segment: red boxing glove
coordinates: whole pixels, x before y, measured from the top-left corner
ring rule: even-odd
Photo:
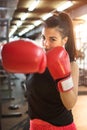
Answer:
[[[49,70],[49,71],[51,74],[54,80],[60,79],[58,83],[58,90],[64,92],[69,90],[73,88],[73,83],[72,79],[71,74],[70,62],[68,54],[64,48],[60,46],[59,46],[57,47],[56,47],[47,52],[47,66]]]
[[[43,49],[40,47],[36,45],[35,44],[33,41],[29,40],[15,40],[17,41],[13,41],[4,45],[1,54],[2,52],[2,62],[3,66],[7,71],[15,73],[35,73],[33,72],[43,73],[45,70],[47,64],[46,59],[46,55]]]

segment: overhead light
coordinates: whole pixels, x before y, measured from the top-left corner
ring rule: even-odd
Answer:
[[[40,0],[34,0],[34,1],[30,6],[28,9],[28,11],[33,11],[39,3]]]
[[[38,20],[34,22],[35,27],[36,26],[40,25],[42,21],[40,20]]]
[[[70,7],[74,4],[72,1],[66,1],[66,2],[60,5],[57,9],[57,11],[62,11]]]
[[[17,27],[21,26],[22,25],[22,21],[18,21],[17,23]]]
[[[24,13],[21,18],[21,20],[24,20],[28,17],[29,13]]]
[[[15,28],[13,29],[12,30],[9,34],[9,38],[10,37],[14,34],[17,29]]]
[[[52,16],[52,13],[49,13],[43,16],[42,17],[43,20],[45,20],[51,16]]]
[[[30,27],[26,28],[19,33],[19,36],[21,36],[27,32],[34,28],[34,25],[30,25],[28,26]]]

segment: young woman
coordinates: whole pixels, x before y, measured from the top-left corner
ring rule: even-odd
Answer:
[[[42,32],[42,37],[43,45],[46,51],[49,52],[50,50],[59,46],[65,48],[68,53],[70,60],[71,74],[73,82],[73,88],[66,92],[58,91],[56,85],[57,85],[56,82],[51,75],[48,68],[46,69],[44,73],[40,74],[36,73],[37,74],[32,74],[28,77],[27,81],[28,97],[29,110],[30,122],[30,130],[76,130],[76,127],[73,120],[72,109],[75,104],[77,100],[78,90],[78,83],[79,71],[78,66],[76,62],[76,51],[74,37],[73,31],[73,27],[71,19],[68,14],[62,12],[58,14],[55,14],[49,18],[45,21],[44,26]],[[50,64],[54,63],[53,62],[52,60]]]
[[[76,51],[74,37],[73,30],[72,21],[68,14],[62,12],[57,14],[55,14],[49,18],[44,22],[44,26],[42,32],[42,40],[44,48],[46,52],[43,51],[43,49],[36,46],[30,41],[18,40],[5,45],[2,50],[2,59],[4,68],[11,72],[25,73],[29,73],[31,74],[27,75],[27,80],[26,84],[27,88],[28,104],[29,109],[30,125],[30,130],[76,130],[76,126],[75,126],[72,113],[72,109],[75,104],[77,100],[78,92],[78,85],[79,71],[78,66],[76,62]],[[15,55],[16,53],[17,57],[16,59]]]

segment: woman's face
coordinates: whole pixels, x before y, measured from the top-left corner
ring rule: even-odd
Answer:
[[[67,41],[67,37],[63,38],[62,37],[61,33],[59,32],[57,28],[43,28],[42,33],[42,43],[46,51],[58,46],[64,46],[64,45]]]

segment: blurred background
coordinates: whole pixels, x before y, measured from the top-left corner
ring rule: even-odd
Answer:
[[[87,45],[87,0],[0,0],[0,53],[4,44],[21,38],[27,39],[31,39],[35,41],[35,43],[41,46],[41,36],[42,24],[43,20],[44,20],[51,16],[53,12],[60,11],[64,11],[68,13],[71,17],[73,22],[75,36],[77,52],[78,55],[77,62],[79,66],[79,73],[80,71],[79,80],[79,85],[78,100],[73,110],[75,121],[77,125],[78,130],[87,130],[87,111],[86,113],[87,105],[87,100],[86,102],[87,96]],[[23,129],[27,130],[29,126],[28,122],[29,120],[27,113],[27,108],[26,91],[26,87],[25,83],[26,77],[24,74],[14,74],[8,73],[4,70],[2,65],[1,62],[1,54],[0,57],[0,130],[23,130]]]

